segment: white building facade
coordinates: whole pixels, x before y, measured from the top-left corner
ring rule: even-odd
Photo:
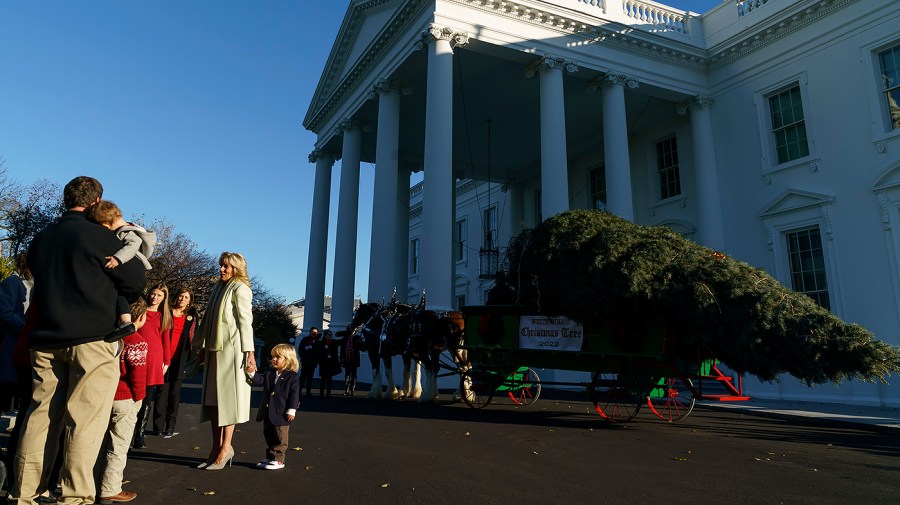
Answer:
[[[389,299],[394,288],[412,302],[425,289],[431,309],[482,303],[489,284],[479,277],[479,254],[488,233],[501,247],[522,230],[569,208],[602,208],[640,224],[668,226],[691,239],[766,270],[789,287],[809,294],[844,320],[864,325],[889,344],[900,344],[900,2],[889,0],[731,0],[702,15],[639,0],[352,0],[303,125],[319,137],[310,158],[316,167],[312,236],[327,237],[331,168],[340,159],[341,171],[334,262],[332,325],[346,325],[352,316],[356,255],[370,255],[369,299]],[[900,406],[900,377],[890,386],[854,382],[809,388],[786,376],[776,384],[745,380],[745,392],[758,397]],[[356,251],[360,162],[375,163],[372,251]],[[326,243],[314,240],[310,248],[306,300],[324,300]],[[410,173],[422,171],[423,181],[410,189]]]

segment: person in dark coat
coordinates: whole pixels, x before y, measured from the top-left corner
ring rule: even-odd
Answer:
[[[344,396],[354,396],[357,379],[357,371],[360,365],[360,343],[359,338],[355,333],[337,332],[338,352],[341,365],[344,369],[345,375],[345,387]]]
[[[264,423],[263,433],[267,444],[266,457],[255,466],[267,470],[277,470],[285,467],[285,454],[288,446],[289,426],[295,418],[300,402],[300,382],[297,372],[299,365],[294,347],[289,344],[278,344],[271,350],[272,362],[272,369],[263,374],[257,374],[255,364],[248,364],[247,368],[248,384],[264,387],[256,420]]]
[[[325,330],[322,341],[319,346],[319,379],[320,396],[331,396],[333,376],[341,372],[341,368],[337,342],[333,338],[333,333],[329,330]]]
[[[62,194],[67,209],[57,221],[35,236],[28,250],[27,264],[34,278],[34,289],[29,311],[36,310],[36,320],[28,335],[34,383],[43,383],[46,387],[34,388],[15,458],[16,483],[6,497],[11,503],[32,503],[46,487],[45,455],[56,455],[61,434],[65,433],[62,451],[65,456],[59,477],[63,485],[61,502],[94,502],[96,490],[92,472],[108,425],[108,417],[119,378],[118,342],[107,342],[103,340],[117,324],[116,301],[119,294],[131,303],[141,294],[146,283],[144,267],[135,261],[113,269],[104,269],[105,260],[122,246],[112,231],[87,220],[84,211],[101,200],[103,187],[95,178],[80,176],[67,183]]]
[[[305,389],[307,395],[311,395],[311,390],[314,372],[317,367],[319,358],[319,332],[317,327],[314,326],[309,329],[309,334],[301,340],[298,346],[300,362],[300,378],[301,388]]]

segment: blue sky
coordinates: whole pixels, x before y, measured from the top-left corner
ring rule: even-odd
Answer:
[[[314,167],[307,159],[316,139],[301,124],[349,2],[345,0],[72,1],[52,0],[37,2],[6,0],[0,4],[0,152],[9,174],[24,186],[45,178],[62,186],[75,175],[91,175],[104,183],[105,197],[118,203],[128,217],[165,218],[214,257],[224,250],[241,252],[248,260],[250,271],[275,293],[291,301],[304,297],[309,240],[330,240],[326,293],[331,293],[331,268],[340,162],[333,171],[330,237],[309,237]],[[373,165],[362,165],[356,293],[366,297]],[[721,2],[717,0],[671,0],[665,4],[702,13]]]

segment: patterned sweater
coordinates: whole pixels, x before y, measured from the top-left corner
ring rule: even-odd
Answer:
[[[148,342],[137,332],[123,339],[124,347],[121,354],[120,365],[120,377],[115,395],[114,400],[127,400],[142,401],[146,395]]]

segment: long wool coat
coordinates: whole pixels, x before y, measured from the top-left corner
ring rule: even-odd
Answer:
[[[219,426],[225,426],[249,421],[251,388],[245,377],[245,353],[254,351],[252,323],[252,293],[249,287],[237,280],[232,280],[224,286],[225,291],[219,305],[218,315],[211,313],[208,305],[206,314],[198,330],[199,346],[205,350],[205,368],[201,401],[201,405],[205,404],[210,381],[214,380]],[[217,334],[222,340],[222,350],[214,352],[210,350]],[[201,422],[209,420],[206,409],[201,409]],[[216,377],[211,377],[213,369]],[[214,358],[215,364],[210,363]]]

